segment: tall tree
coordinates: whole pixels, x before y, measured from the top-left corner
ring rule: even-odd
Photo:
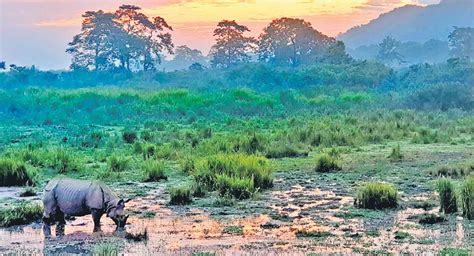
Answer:
[[[144,70],[152,70],[156,68],[156,64],[162,63],[160,56],[162,52],[172,53],[174,48],[171,38],[171,34],[163,31],[167,30],[172,31],[172,27],[161,17],[158,16],[151,19],[144,14],[140,12],[141,8],[133,5],[121,5],[115,14],[118,21],[130,37],[126,48],[121,49],[121,64],[130,70],[131,61],[134,61],[136,65],[141,65]]]
[[[243,33],[251,31],[245,26],[239,24],[235,21],[224,20],[218,23],[217,27],[214,31],[214,37],[216,37],[216,43],[211,47],[210,55],[212,56],[211,63],[213,67],[224,67],[222,68],[233,66],[240,63],[248,62],[250,59],[250,54],[255,48],[256,40],[252,37],[246,37]]]
[[[323,55],[328,46],[335,43],[335,39],[324,35],[313,28],[310,23],[301,19],[289,18],[283,17],[272,21],[263,31],[259,37],[258,50],[259,60],[271,63],[275,65],[284,65],[297,66],[314,62]]]
[[[84,14],[83,18],[81,33],[75,36],[66,51],[73,56],[71,67],[73,69],[82,68],[100,70],[108,70],[113,64],[114,59],[122,43],[122,39],[127,37],[127,36],[115,20],[115,16],[110,13],[106,13],[100,10],[101,11],[89,11]]]
[[[449,37],[448,37],[450,46],[451,56],[456,57],[474,59],[474,28],[470,27],[461,28],[457,27],[454,27],[454,31],[450,33]]]
[[[399,52],[399,48],[401,44],[400,41],[397,40],[389,36],[387,36],[379,45],[379,51],[377,57],[380,61],[390,64],[396,62],[399,64],[405,62],[404,58]]]
[[[151,19],[139,12],[140,8],[136,6],[128,5],[122,5],[115,13],[111,13],[100,11],[89,11],[84,14],[81,32],[73,38],[73,41],[69,43],[69,47],[66,51],[73,56],[71,68],[75,69],[80,68],[85,68],[91,70],[109,70],[118,66],[128,70],[151,70],[156,68],[156,65],[160,63],[160,55],[164,52],[172,53],[173,47],[170,33],[163,30],[173,30],[162,17],[156,17]]]

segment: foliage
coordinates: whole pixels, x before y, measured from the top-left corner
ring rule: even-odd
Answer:
[[[113,155],[108,158],[108,167],[109,171],[114,172],[121,172],[125,171],[128,167],[129,163],[129,159],[120,155]]]
[[[457,198],[454,186],[451,181],[451,180],[444,178],[437,181],[437,188],[439,196],[440,204],[440,211],[445,213],[448,214],[457,212]]]
[[[474,59],[474,28],[470,27],[460,28],[462,27],[455,27],[448,37],[451,50],[451,55],[454,57],[467,58]]]
[[[371,209],[376,209],[393,208],[397,206],[398,195],[397,189],[393,185],[385,183],[374,182],[370,182],[360,187],[357,193],[355,204],[357,207]]]
[[[33,180],[35,176],[30,172],[28,172],[27,168],[24,162],[20,160],[12,158],[6,157],[0,157],[0,186],[6,186],[27,185],[31,185],[35,182]]]
[[[190,187],[188,186],[177,186],[169,189],[170,196],[170,200],[169,204],[172,205],[183,205],[188,204],[192,202],[192,191]]]
[[[321,154],[316,157],[316,162],[315,171],[317,172],[321,172],[325,173],[329,172],[338,171],[342,169],[339,164],[335,158],[327,154]]]
[[[0,227],[7,227],[15,225],[19,225],[31,223],[31,222],[40,220],[43,213],[43,208],[40,204],[34,203],[22,203],[13,207],[0,209]]]
[[[137,138],[137,133],[133,131],[124,131],[122,135],[122,137],[124,141],[125,142],[129,144],[133,144]]]
[[[457,248],[452,248],[446,247],[448,248],[444,248],[441,250],[440,251],[438,255],[441,256],[469,256],[470,254],[468,250],[467,249]]]
[[[164,161],[150,160],[146,160],[143,164],[142,168],[144,175],[144,181],[149,182],[159,181],[167,178],[165,171],[166,166]]]
[[[213,67],[231,67],[237,64],[247,62],[251,59],[248,53],[252,51],[255,40],[251,37],[244,36],[244,33],[250,31],[247,26],[241,25],[234,21],[224,20],[218,23],[217,27],[214,31],[214,35],[216,38],[216,43],[211,47],[210,55],[212,56],[211,63]]]
[[[471,175],[465,179],[461,187],[461,191],[460,195],[461,199],[461,207],[463,211],[463,215],[468,219],[473,220],[474,218],[474,176],[472,175]]]
[[[387,36],[379,45],[379,50],[377,58],[381,61],[388,63],[399,62],[397,63],[402,63],[404,62],[404,58],[398,51],[398,49],[401,43],[397,40],[389,36]]]

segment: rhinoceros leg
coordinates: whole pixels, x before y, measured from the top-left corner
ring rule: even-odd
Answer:
[[[44,209],[43,216],[42,221],[43,219],[43,230],[45,237],[50,237],[51,235],[51,231],[50,227],[55,221],[55,217],[57,208],[58,208],[56,200],[54,196],[54,192],[52,191],[48,191],[44,196],[43,201]]]
[[[94,227],[93,232],[97,232],[101,231],[100,224],[100,220],[103,214],[103,211],[101,210],[95,209],[91,209],[92,219],[93,217]]]
[[[56,236],[63,236],[65,233],[65,224],[66,224],[64,216],[65,216],[63,212],[59,209],[57,209],[55,215],[55,220],[57,221],[56,230]]]

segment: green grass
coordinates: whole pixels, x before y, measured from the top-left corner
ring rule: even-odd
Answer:
[[[397,146],[393,148],[391,154],[387,157],[392,161],[401,161],[404,157],[404,156],[401,152],[400,145],[398,144]]]
[[[169,189],[170,196],[170,200],[169,204],[172,205],[183,205],[190,204],[192,201],[192,190],[190,187],[186,186],[182,185],[184,186],[179,186],[173,187]]]
[[[461,205],[463,216],[470,220],[474,220],[474,175],[471,175],[465,179],[461,186],[461,191],[460,195],[461,201]]]
[[[355,203],[358,207],[362,208],[371,209],[376,209],[393,208],[397,207],[398,203],[398,194],[397,190],[393,185],[385,183],[376,182],[372,182],[366,184],[358,189]]]
[[[470,250],[459,248],[443,248],[443,249],[439,251],[438,255],[441,256],[469,256],[472,254],[468,251]]]
[[[243,226],[226,226],[223,231],[224,233],[236,235],[243,235]]]
[[[316,157],[316,162],[315,171],[318,172],[326,173],[331,172],[338,171],[342,169],[336,159],[328,154],[321,154]]]
[[[129,164],[129,159],[123,156],[119,155],[113,155],[108,158],[108,168],[110,172],[122,172],[126,170],[128,168]]]
[[[238,199],[245,199],[250,197],[253,192],[273,186],[273,180],[272,171],[266,158],[252,155],[234,154],[219,154],[202,159],[197,163],[196,168],[193,174],[196,183],[211,190],[217,190],[223,196],[232,196]]]
[[[115,243],[109,242],[102,242],[95,245],[94,246],[92,250],[92,255],[97,256],[117,256],[120,254],[120,250],[119,246]]]
[[[22,203],[12,207],[4,208],[0,210],[0,227],[7,227],[17,225],[27,224],[35,221],[39,221],[43,213],[43,208],[40,204],[36,203]]]
[[[300,230],[295,233],[295,234],[297,238],[305,238],[320,239],[324,239],[330,237],[335,235],[330,232],[324,231],[312,231],[304,230]]]
[[[145,183],[146,182],[153,182],[167,179],[167,177],[165,173],[166,165],[164,161],[152,160],[147,160],[143,162],[142,169]]]
[[[444,178],[439,180],[438,180],[436,184],[438,193],[439,195],[440,207],[440,211],[447,214],[455,213],[458,211],[457,202],[457,197],[454,186],[451,180],[449,179]]]
[[[15,186],[32,185],[34,182],[34,175],[30,172],[28,172],[26,165],[23,161],[17,159],[6,157],[0,157],[0,186]]]

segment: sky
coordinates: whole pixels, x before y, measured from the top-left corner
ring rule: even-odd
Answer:
[[[94,10],[114,11],[122,4],[132,4],[142,7],[145,14],[151,17],[161,16],[174,28],[173,41],[176,46],[184,44],[202,51],[206,54],[213,43],[212,32],[218,22],[223,19],[235,20],[251,29],[249,35],[258,36],[263,28],[274,18],[285,17],[299,17],[311,22],[318,31],[330,36],[336,36],[352,27],[366,23],[383,13],[407,4],[415,4],[419,5],[436,4],[440,0],[131,0],[127,1],[107,0],[0,0],[0,60],[19,65],[34,65],[41,69],[50,70],[66,69],[70,63],[70,57],[65,50],[72,37],[80,31],[81,25],[81,16],[85,11]]]

